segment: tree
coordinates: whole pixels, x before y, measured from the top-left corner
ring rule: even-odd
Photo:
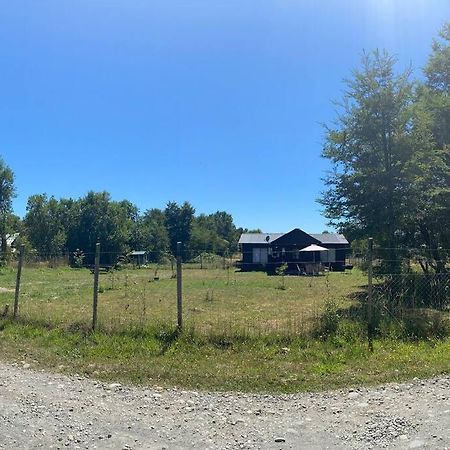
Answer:
[[[136,212],[134,208],[130,208],[130,202],[117,202],[112,200],[108,192],[96,192],[90,191],[86,196],[78,201],[79,207],[77,214],[78,218],[77,226],[72,230],[76,233],[71,238],[72,248],[79,249],[85,252],[87,262],[93,262],[93,253],[96,243],[100,242],[103,255],[102,260],[109,263],[115,262],[120,255],[125,253],[129,250],[128,245],[129,244],[133,218]]]
[[[54,256],[61,255],[65,248],[67,236],[61,218],[61,209],[59,201],[52,197],[48,199],[46,194],[31,195],[28,199],[24,221],[28,239],[33,248],[38,252],[40,256],[47,258]]]
[[[208,252],[222,254],[226,252],[232,252],[236,250],[239,237],[238,231],[234,225],[232,215],[223,211],[218,211],[209,215],[201,214],[194,220],[191,239],[191,251],[195,254],[199,254],[203,252]]]
[[[139,218],[135,228],[134,243],[133,248],[137,250],[142,249],[150,253],[150,261],[160,262],[169,249],[169,238],[165,224],[165,213],[156,207],[145,212],[143,216]]]
[[[194,207],[189,202],[185,202],[180,206],[175,202],[169,202],[164,211],[165,219],[165,223],[169,239],[169,245],[172,255],[176,255],[177,247],[177,242],[182,241],[186,257],[190,257],[190,241],[195,211]]]
[[[450,93],[450,22],[447,22],[442,28],[439,34],[439,38],[434,40],[432,46],[432,54],[430,55],[428,63],[424,71],[427,78],[427,86],[434,91]]]
[[[441,164],[433,166],[435,173],[432,195],[432,201],[429,200],[422,212],[425,212],[428,225],[420,227],[419,233],[424,245],[432,251],[435,262],[428,261],[435,270],[439,272],[444,271],[450,254],[449,250],[450,246],[450,22],[443,26],[438,38],[433,41],[431,54],[424,70],[426,81],[418,90],[417,108],[428,123],[428,127],[431,131],[434,144],[434,153],[438,153]]]
[[[388,249],[385,255],[389,272],[397,272],[400,268],[400,260],[394,250],[401,245],[413,245],[418,227],[422,226],[429,230],[429,217],[434,213],[433,208],[436,203],[435,192],[442,184],[442,178],[445,171],[442,155],[436,152],[427,112],[415,104],[415,96],[412,84],[409,79],[410,70],[397,75],[394,70],[396,60],[385,52],[376,51],[363,57],[361,70],[354,72],[353,79],[346,81],[347,89],[342,104],[342,111],[333,127],[327,127],[326,140],[322,155],[330,159],[333,167],[325,180],[327,188],[320,199],[330,223],[354,239],[373,236],[379,245]]]
[[[6,235],[9,231],[8,224],[12,210],[12,200],[16,194],[14,182],[14,174],[10,168],[5,164],[2,158],[0,158],[0,231],[1,245],[2,259],[4,259],[7,252]]]

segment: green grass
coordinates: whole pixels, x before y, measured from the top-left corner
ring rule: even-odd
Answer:
[[[358,270],[351,274],[332,273],[328,276],[314,277],[285,277],[285,289],[281,289],[280,276],[269,276],[261,272],[242,273],[219,269],[210,270],[188,269],[183,271],[183,316],[187,326],[195,326],[197,332],[209,333],[218,329],[232,333],[245,331],[251,334],[263,334],[273,331],[290,334],[302,334],[320,311],[325,301],[331,299],[344,307],[349,304],[347,295],[360,289],[365,282],[365,276]],[[176,324],[176,282],[169,269],[158,270],[159,280],[154,281],[154,269],[118,271],[100,276],[100,287],[98,317],[100,327],[107,331],[119,331],[130,326],[145,326],[159,323]],[[75,323],[88,326],[92,315],[92,274],[86,269],[79,270],[66,268],[25,268],[22,277],[20,307],[20,316],[31,322],[65,326]],[[0,271],[0,287],[14,289],[15,271],[8,268]],[[0,293],[0,309],[7,303],[12,305],[13,293]]]
[[[174,337],[168,329],[165,334],[158,330],[148,330],[143,333],[124,333],[111,335],[102,332],[91,334],[80,332],[69,332],[59,328],[49,329],[4,319],[0,324],[0,350],[4,358],[13,361],[27,360],[38,367],[44,367],[63,372],[83,374],[106,381],[116,381],[146,385],[175,386],[204,390],[210,389],[261,392],[292,392],[327,389],[402,380],[414,377],[425,377],[450,371],[450,339],[407,342],[388,340],[376,340],[374,353],[370,354],[364,341],[347,342],[338,338],[324,341],[295,338],[279,342],[271,337],[258,337],[227,339],[226,343],[220,338],[195,338],[188,332]]]
[[[64,268],[26,267],[23,272],[19,320],[13,321],[10,315],[0,319],[0,351],[3,359],[14,361],[26,360],[36,366],[69,373],[80,373],[100,379],[148,385],[177,386],[184,388],[268,392],[292,392],[327,389],[428,376],[448,372],[450,368],[450,339],[441,333],[441,340],[432,336],[433,320],[418,340],[404,324],[393,322],[379,323],[383,333],[375,341],[373,354],[367,351],[365,323],[351,317],[335,319],[349,308],[358,307],[354,294],[363,290],[366,279],[357,269],[350,274],[334,273],[326,277],[285,277],[286,289],[280,289],[280,277],[267,277],[264,273],[237,273],[225,270],[202,270],[192,269],[184,271],[184,296],[185,328],[180,334],[176,328],[176,280],[172,279],[170,270],[159,271],[159,281],[153,281],[154,270],[127,270],[101,276],[101,292],[99,296],[99,331],[90,333],[92,293],[92,276],[89,271]],[[4,267],[0,272],[0,287],[14,289],[15,271]],[[0,293],[0,313],[6,304],[12,305],[14,292]]]

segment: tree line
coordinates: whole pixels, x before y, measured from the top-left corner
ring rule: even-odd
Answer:
[[[339,112],[335,122],[327,127],[323,155],[331,161],[332,168],[324,180],[326,187],[320,199],[331,225],[336,227],[355,243],[371,236],[383,251],[379,252],[385,262],[387,273],[396,273],[406,270],[405,264],[412,259],[418,261],[424,272],[448,272],[450,250],[450,23],[446,23],[433,43],[431,52],[420,79],[412,79],[412,69],[396,72],[397,59],[386,52],[376,51],[363,55],[361,68],[355,71],[351,79],[345,81],[345,94],[338,104]]]
[[[176,254],[177,241],[183,242],[183,257],[190,260],[203,253],[232,254],[237,250],[237,244],[240,234],[249,230],[236,227],[232,215],[224,211],[218,211],[212,214],[196,214],[195,208],[187,201],[182,204],[170,201],[164,209],[153,208],[141,213],[136,205],[126,200],[118,201],[113,200],[108,192],[89,192],[79,199],[50,197],[45,194],[32,195],[28,200],[25,217],[21,219],[11,213],[11,199],[15,192],[13,172],[0,160],[0,178],[7,172],[9,183],[9,201],[5,203],[1,233],[3,238],[9,233],[20,232],[19,242],[27,247],[27,253],[35,253],[44,259],[67,254],[82,253],[85,263],[92,263],[95,244],[100,241],[103,261],[113,263],[133,250],[142,250],[147,252],[150,260],[156,262]]]

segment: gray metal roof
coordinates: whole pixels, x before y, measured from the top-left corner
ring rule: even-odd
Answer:
[[[270,243],[276,239],[284,235],[286,233],[243,233],[239,240],[239,244],[263,244]],[[269,237],[269,239],[266,238]]]
[[[349,244],[349,243],[345,237],[341,234],[333,233],[323,233],[319,234],[309,234],[313,237],[318,240],[323,244]]]
[[[133,251],[128,254],[131,256],[135,256],[144,255],[148,252],[144,251]]]
[[[239,240],[239,244],[262,244],[271,243],[282,236],[287,233],[245,233],[241,235]],[[317,234],[307,233],[312,237],[318,240],[323,244],[350,244],[347,240],[343,235],[335,233],[325,233]],[[267,236],[269,238],[267,241]]]
[[[6,241],[8,246],[11,246],[17,238],[17,236],[18,238],[20,233],[16,233],[12,234],[7,234],[6,237]]]

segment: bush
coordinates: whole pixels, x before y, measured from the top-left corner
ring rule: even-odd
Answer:
[[[323,311],[317,319],[312,332],[313,336],[321,339],[325,340],[335,335],[337,331],[339,326],[340,318],[337,305],[335,301],[331,300],[326,300]]]

